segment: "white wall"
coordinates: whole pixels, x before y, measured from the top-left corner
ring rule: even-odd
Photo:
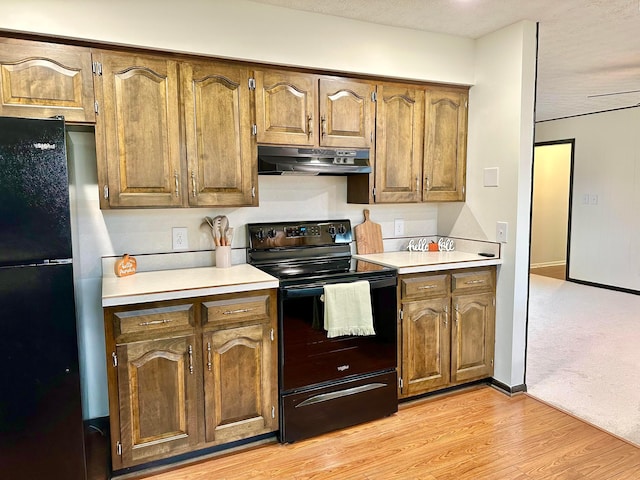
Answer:
[[[411,78],[470,85],[474,80],[474,41],[466,38],[383,26],[256,3],[245,0],[129,0],[3,0],[0,29],[41,33],[63,37],[95,40],[125,45],[144,46],[170,51],[189,52],[270,63],[374,74],[403,78]]]
[[[566,259],[568,224],[570,174],[571,166],[571,144],[565,143],[554,145],[536,146],[534,155],[533,196],[531,227],[531,253],[530,263],[532,267],[540,267],[565,264]]]
[[[499,275],[496,377],[504,383],[514,385],[523,383],[522,292],[526,295],[526,283],[514,288],[516,245],[522,238],[514,205],[518,204],[519,166],[533,146],[527,135],[532,109],[534,59],[529,48],[536,35],[531,23],[522,23],[476,42],[463,38],[381,26],[256,4],[245,0],[130,1],[97,2],[82,0],[4,0],[0,29],[31,32],[260,61],[405,78],[475,85],[470,104],[469,170],[468,223],[457,222],[456,235],[477,238],[493,238],[495,219],[510,221],[511,233],[507,259]],[[346,217],[359,224],[362,220],[362,206],[346,205],[346,179],[333,177],[260,177],[260,204],[259,208],[99,211],[92,133],[71,132],[71,143],[78,232],[74,250],[79,301],[80,337],[85,415],[87,419],[108,414],[100,294],[100,255],[171,251],[171,226],[187,226],[190,246],[196,249],[210,249],[209,239],[199,228],[203,215],[227,214],[232,225],[242,228],[246,222],[308,217],[311,211],[316,218]],[[438,232],[438,219],[457,215],[432,204],[370,205],[372,219],[382,224],[384,237],[393,236],[393,218],[404,218],[406,236],[434,235]],[[494,192],[479,192],[476,182],[479,167],[493,164],[497,158],[504,169],[501,174],[510,187]],[[246,239],[238,234],[233,247],[245,247]]]
[[[570,278],[594,283],[640,291],[640,213],[640,137],[637,132],[640,121],[640,107],[545,122],[536,123],[536,142],[575,138],[572,214],[570,255]],[[596,195],[595,201],[584,201]]]
[[[524,384],[529,255],[529,224],[533,146],[533,109],[535,85],[536,25],[531,22],[521,22],[488,35],[478,40],[476,54],[476,84],[471,88],[470,97],[467,177],[467,200],[464,205],[458,204],[442,205],[439,210],[439,233],[455,236],[474,236],[479,239],[496,240],[496,221],[508,222],[508,238],[502,249],[504,263],[499,267],[496,312],[496,339],[495,378],[509,386]],[[497,167],[499,171],[499,187],[483,187],[484,168]]]

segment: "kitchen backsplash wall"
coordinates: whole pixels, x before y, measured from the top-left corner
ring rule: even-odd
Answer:
[[[349,219],[354,226],[364,221],[362,209],[367,208],[371,211],[371,220],[381,225],[386,249],[404,249],[410,238],[437,234],[438,206],[433,204],[373,205],[355,205],[346,203],[346,177],[259,176],[259,207],[110,210],[101,211],[99,207],[94,134],[91,128],[70,126],[68,137],[74,244],[74,263],[77,291],[79,339],[83,381],[85,419],[107,415],[106,374],[101,296],[102,256],[172,252],[172,227],[186,227],[189,250],[211,250],[213,246],[211,237],[206,228],[201,226],[204,216],[226,215],[235,230],[233,245],[235,262],[244,261],[246,245],[246,223],[280,220],[294,220]],[[405,234],[401,237],[394,237],[394,219],[403,219]]]

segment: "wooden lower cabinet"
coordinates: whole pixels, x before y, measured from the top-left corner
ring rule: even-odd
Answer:
[[[452,300],[454,307],[454,318],[451,337],[452,342],[451,375],[451,382],[456,383],[492,376],[493,368],[495,330],[495,295],[491,293],[471,293],[465,295],[453,296]]]
[[[275,290],[247,292],[104,308],[108,370],[111,434],[112,466],[115,471],[226,443],[276,431],[278,427],[277,390],[276,296]]]
[[[205,437],[207,443],[224,443],[277,430],[276,412],[277,406],[276,356],[277,349],[274,343],[275,331],[269,312],[270,299],[269,295],[259,295],[249,299],[232,297],[202,304],[205,329],[203,336],[204,368]]]
[[[495,334],[495,267],[480,267],[448,272],[401,275],[399,283],[400,314],[399,351],[400,379],[399,398],[405,398],[488,377],[493,374],[493,365]]]
[[[448,313],[449,297],[415,301],[407,303],[403,306],[402,339],[402,356],[403,382],[402,391],[403,395],[410,396],[448,385],[450,381],[450,327],[448,321]]]
[[[197,383],[193,366],[193,349],[195,345],[195,335],[154,340],[121,345],[116,347],[118,363],[118,392],[120,423],[119,436],[122,466],[129,466],[165,456],[166,452],[181,453],[194,449],[198,442],[198,430],[196,406]]]

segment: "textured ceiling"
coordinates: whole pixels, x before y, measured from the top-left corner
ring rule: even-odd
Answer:
[[[536,108],[536,120],[540,121],[633,106],[640,105],[640,0],[253,0],[262,3],[387,25],[477,38],[522,20],[539,22],[539,42]]]

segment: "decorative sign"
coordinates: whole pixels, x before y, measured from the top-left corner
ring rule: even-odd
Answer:
[[[115,273],[118,277],[128,276],[136,273],[137,263],[135,258],[125,254],[122,258],[117,260],[114,267]]]
[[[409,241],[408,248],[409,251],[423,252],[428,251],[443,251],[447,252],[455,250],[455,245],[453,240],[448,238],[440,238],[437,243],[435,241],[426,239],[425,237],[420,239],[413,239]]]

